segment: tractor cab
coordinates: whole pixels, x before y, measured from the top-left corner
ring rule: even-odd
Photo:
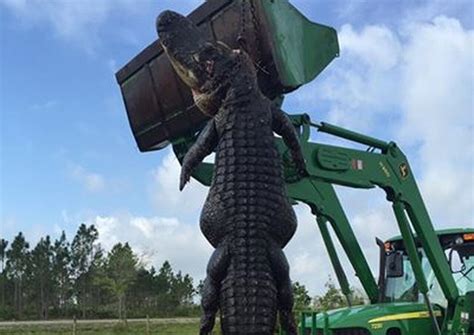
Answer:
[[[407,334],[432,335],[432,328],[425,302],[417,283],[414,272],[401,236],[397,236],[379,244],[381,251],[380,264],[381,268],[379,281],[380,299],[378,303],[369,305],[356,306],[318,313],[303,313],[300,326],[303,334],[367,335],[371,334],[390,335],[403,335]],[[461,322],[469,323],[470,332],[474,331],[474,229],[451,229],[437,231],[439,241],[444,251],[461,297],[465,299],[465,308],[460,317]],[[424,275],[428,284],[430,300],[433,305],[434,313],[439,322],[442,322],[448,304],[433,270],[418,239],[415,239]]]
[[[379,282],[384,293],[382,298],[384,302],[423,302],[423,297],[419,295],[418,289],[411,264],[400,236],[387,241],[384,245],[385,251],[385,260],[381,262],[385,264],[385,275]],[[474,292],[474,229],[452,229],[450,230],[443,230],[438,232],[439,240],[444,251],[460,294],[464,296],[469,292]],[[446,308],[447,302],[423,249],[421,245],[417,245],[425,277],[428,283],[432,303]]]

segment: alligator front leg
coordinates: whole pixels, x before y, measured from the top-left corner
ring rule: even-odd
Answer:
[[[207,156],[213,151],[216,146],[218,142],[218,137],[216,129],[214,120],[212,118],[208,123],[199,135],[196,141],[188,151],[183,159],[180,180],[180,184],[179,188],[181,191],[189,180],[192,172],[195,167]]]
[[[281,136],[291,152],[292,157],[296,165],[298,172],[301,176],[307,176],[306,166],[297,134],[295,128],[286,114],[278,108],[272,105],[272,127],[274,132]]]
[[[278,293],[278,302],[280,317],[280,323],[282,328],[286,333],[288,335],[297,335],[297,328],[292,311],[294,303],[291,281],[289,275],[289,265],[286,257],[280,247],[275,244],[270,246],[269,253],[268,251],[272,270],[276,280]]]
[[[220,246],[214,252],[209,261],[207,268],[207,274],[202,291],[202,298],[201,305],[203,310],[203,314],[201,318],[200,335],[206,335],[210,334],[214,326],[216,313],[219,308],[219,300],[220,284],[226,274],[229,262],[229,258],[227,248]]]

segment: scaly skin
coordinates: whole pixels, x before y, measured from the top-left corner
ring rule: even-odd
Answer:
[[[273,335],[278,310],[283,329],[289,334],[298,334],[292,314],[293,300],[288,264],[282,250],[296,231],[296,217],[287,197],[282,172],[282,162],[274,142],[273,132],[281,135],[290,149],[294,160],[301,174],[306,174],[305,165],[295,130],[287,116],[262,95],[257,85],[255,68],[247,54],[239,50],[232,50],[221,44],[213,44],[203,39],[191,22],[177,13],[167,11],[158,16],[157,27],[161,42],[178,74],[192,89],[196,103],[201,110],[212,117],[183,160],[180,184],[180,190],[184,187],[194,169],[212,150],[216,152],[214,176],[200,219],[200,228],[207,239],[216,249],[209,262],[202,295],[203,312],[200,334],[209,334],[213,328],[216,314],[220,308],[222,329],[225,335]]]

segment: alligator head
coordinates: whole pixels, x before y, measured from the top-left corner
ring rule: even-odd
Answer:
[[[255,70],[249,56],[240,50],[233,50],[221,42],[213,42],[206,38],[202,32],[187,18],[173,11],[165,11],[158,16],[156,25],[161,44],[177,74],[192,91],[195,102],[201,111],[210,116],[215,115],[227,95],[229,88],[238,80],[242,80],[242,64],[248,64],[251,73],[248,77],[255,78]]]

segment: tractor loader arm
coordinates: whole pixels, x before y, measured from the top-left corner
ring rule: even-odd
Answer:
[[[376,285],[370,272],[365,269],[367,262],[362,254],[342,208],[332,187],[333,184],[355,188],[370,188],[379,187],[385,191],[387,200],[391,202],[396,219],[404,241],[420,292],[424,297],[436,334],[449,334],[458,327],[451,320],[457,320],[463,303],[442,248],[439,242],[429,215],[406,157],[394,142],[386,142],[326,123],[312,124],[308,116],[294,116],[294,125],[300,129],[303,154],[306,160],[309,177],[288,185],[289,196],[309,204],[318,218],[319,227],[325,218],[331,223],[369,298],[373,302],[378,300]],[[415,234],[420,241],[445,297],[449,301],[444,324],[439,329],[428,295],[429,289],[423,272],[415,243]],[[309,142],[310,125],[323,132],[361,144],[368,145],[369,149],[365,151]],[[346,284],[343,276],[338,274],[337,255],[331,256],[330,236],[325,232],[323,227],[321,231],[343,292]],[[303,183],[313,186],[314,190],[311,192],[303,187]],[[344,235],[337,232],[344,229]],[[280,142],[280,150],[285,151]],[[369,273],[371,277],[364,275]]]

